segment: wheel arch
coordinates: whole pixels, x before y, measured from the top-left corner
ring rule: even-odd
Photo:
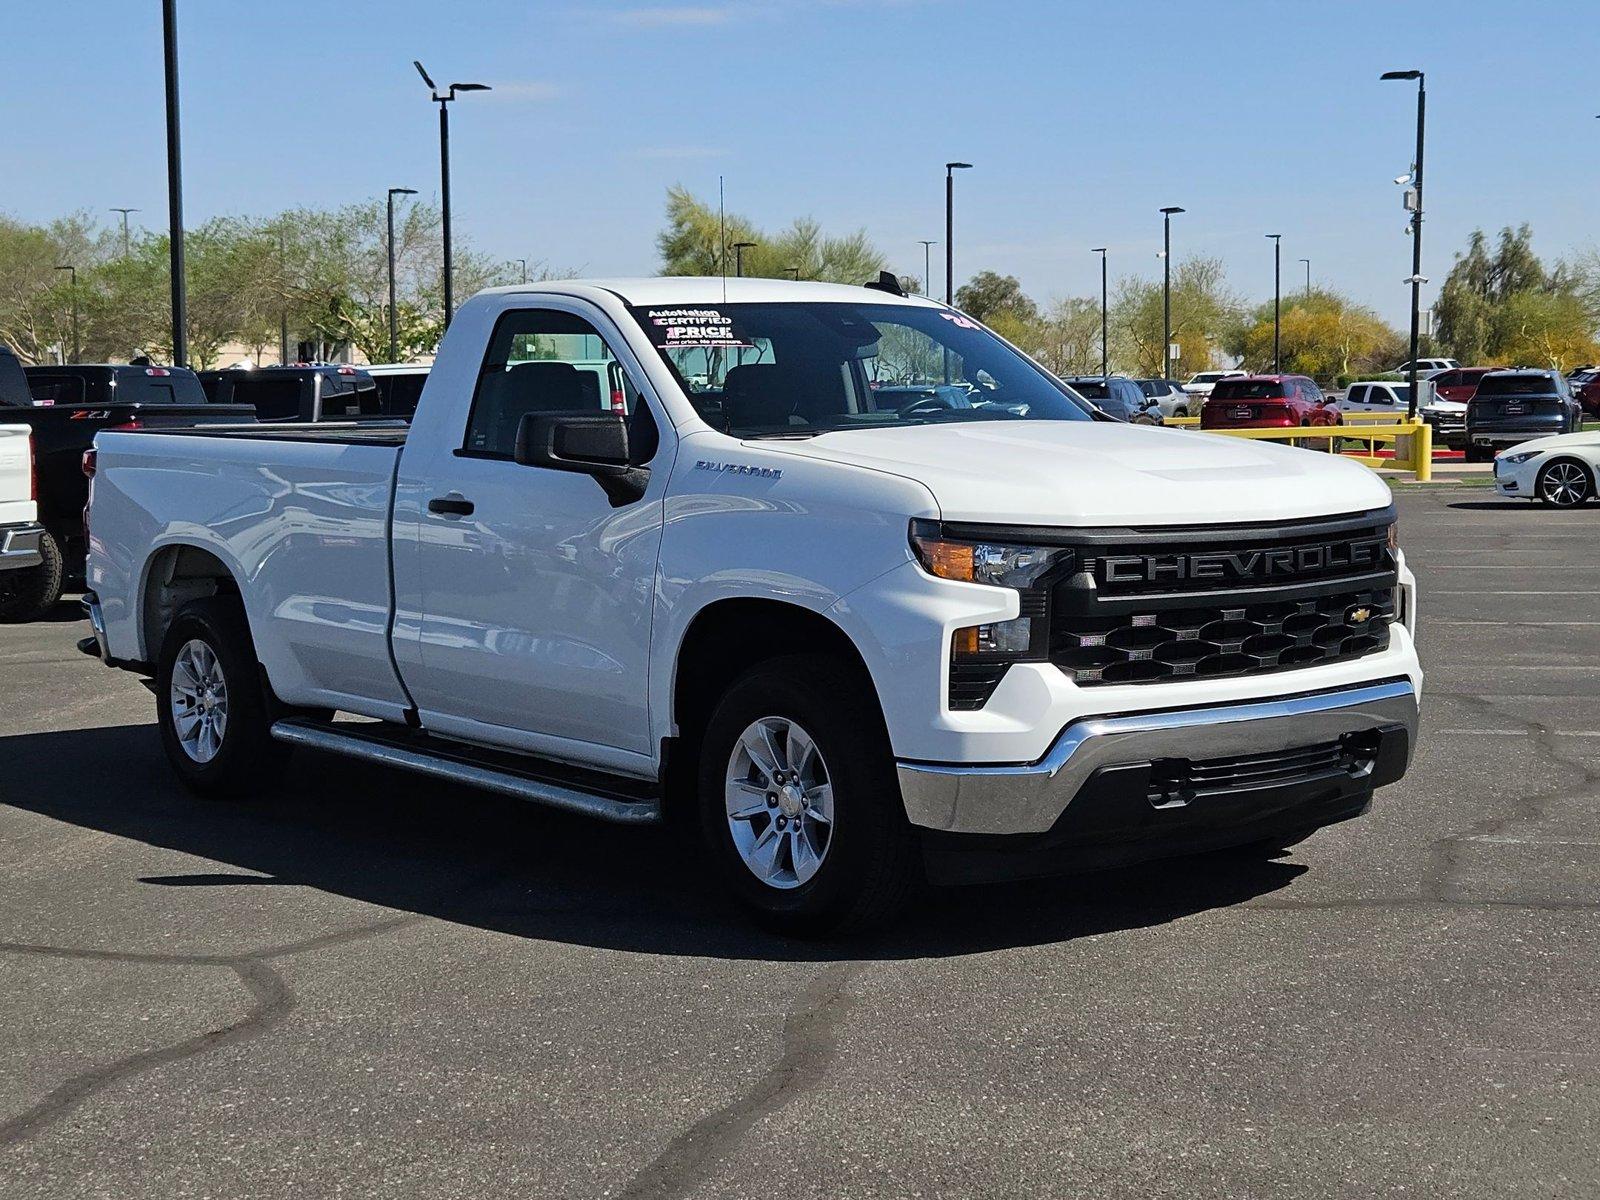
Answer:
[[[210,547],[191,542],[173,541],[160,546],[147,560],[140,583],[138,617],[141,658],[148,662],[154,662],[166,633],[178,611],[191,600],[214,595],[232,595],[243,599],[235,570]]]

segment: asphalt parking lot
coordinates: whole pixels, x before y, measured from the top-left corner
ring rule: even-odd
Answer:
[[[203,804],[178,790],[161,756],[146,688],[76,653],[77,616],[0,630],[0,1191],[6,1197],[589,1196],[1594,1197],[1600,1178],[1600,509],[1552,513],[1462,489],[1402,494],[1402,539],[1421,584],[1425,731],[1413,771],[1361,820],[1327,830],[1273,862],[1218,857],[1065,881],[931,895],[890,939],[833,949],[767,938],[729,911],[669,836],[607,827],[304,754],[278,794],[246,805]]]

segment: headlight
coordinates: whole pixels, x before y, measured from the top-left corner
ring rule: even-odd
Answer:
[[[1398,553],[1399,548],[1398,543],[1398,523],[1397,521],[1390,524],[1387,529],[1387,546],[1391,553]]]
[[[1071,557],[1070,548],[954,539],[943,536],[936,522],[914,521],[911,528],[911,544],[923,569],[940,578],[1027,590],[1048,570]]]
[[[1529,451],[1513,454],[1500,456],[1500,460],[1511,465],[1518,465],[1526,462],[1536,457],[1543,452],[1535,451]]]

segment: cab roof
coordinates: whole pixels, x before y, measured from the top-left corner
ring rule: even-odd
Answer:
[[[554,280],[486,289],[486,294],[513,295],[526,293],[583,295],[592,288],[609,292],[631,305],[713,305],[721,303],[820,303],[893,304],[940,308],[944,306],[922,296],[898,296],[872,288],[830,283],[754,278],[675,276]]]

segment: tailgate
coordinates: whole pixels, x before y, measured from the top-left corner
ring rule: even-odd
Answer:
[[[23,425],[0,425],[0,525],[30,522],[36,519],[36,508],[33,498],[31,427]]]

